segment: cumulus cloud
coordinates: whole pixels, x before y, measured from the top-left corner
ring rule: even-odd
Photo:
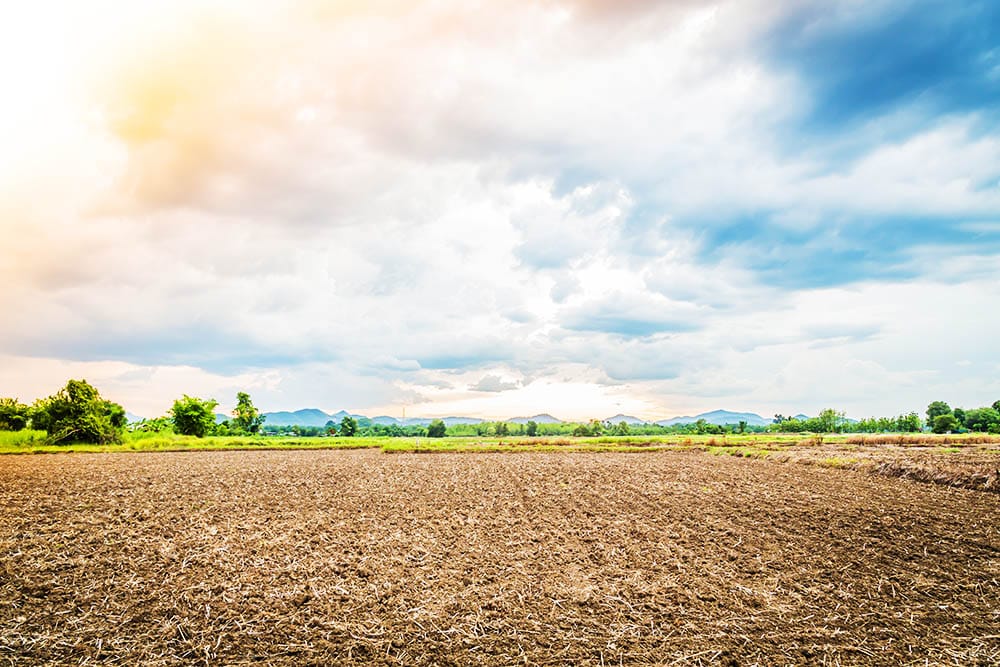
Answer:
[[[512,381],[506,381],[498,375],[484,375],[477,383],[470,385],[469,389],[473,391],[484,392],[501,392],[518,388],[520,386],[519,383]]]
[[[963,41],[950,39],[983,19],[980,3],[961,10],[920,3],[608,2],[556,1],[475,7],[434,3],[257,3],[132,16],[79,53],[87,68],[63,105],[49,104],[45,122],[54,129],[34,144],[45,160],[14,143],[0,160],[1,279],[18,287],[0,294],[0,309],[14,314],[0,331],[0,346],[26,370],[34,357],[96,372],[116,390],[158,397],[152,380],[171,369],[208,392],[250,383],[276,408],[435,406],[496,415],[565,390],[592,410],[610,400],[659,415],[719,406],[691,401],[726,396],[730,407],[766,410],[768,401],[799,401],[783,411],[815,411],[826,384],[809,383],[801,374],[831,375],[830,397],[847,402],[854,375],[871,400],[923,402],[926,391],[952,391],[967,400],[996,386],[988,375],[969,371],[965,385],[949,376],[959,346],[997,362],[984,340],[1000,332],[1000,320],[974,304],[994,301],[1000,238],[1000,140],[991,121],[997,82],[992,23]],[[971,312],[982,315],[981,338],[957,326]],[[901,325],[917,313],[933,335],[916,335]],[[113,378],[102,364],[124,364],[135,376]],[[902,27],[913,40],[891,39]],[[875,392],[880,381],[900,390]],[[932,322],[936,307],[950,316]]]

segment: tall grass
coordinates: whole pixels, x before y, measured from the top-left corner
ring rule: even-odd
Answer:
[[[19,431],[0,431],[0,451],[30,449],[35,446],[43,444],[46,440],[47,435],[45,431],[31,430],[23,430]]]
[[[856,445],[888,445],[930,447],[938,447],[942,445],[952,445],[989,444],[1000,443],[1000,435],[977,434],[960,434],[948,435],[926,434],[883,434],[857,435],[851,436],[846,439],[847,444]]]

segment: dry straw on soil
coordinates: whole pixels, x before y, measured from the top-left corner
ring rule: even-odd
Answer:
[[[0,664],[541,664],[984,664],[1000,663],[1000,544],[1000,496],[818,466],[788,465],[695,452],[645,454],[387,455],[374,451],[337,452],[235,452],[8,457],[0,460],[0,601]]]

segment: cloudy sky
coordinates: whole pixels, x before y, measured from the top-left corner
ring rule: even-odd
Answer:
[[[161,415],[183,392],[232,404],[237,390],[248,390],[262,409],[343,408],[371,415],[510,417],[547,411],[563,418],[607,417],[620,411],[652,419],[719,408],[773,414],[839,408],[856,417],[919,410],[936,398],[971,407],[1000,399],[1000,12],[994,2],[867,0],[646,0],[189,2],[39,1],[0,9],[0,242],[0,393],[28,401],[53,392],[70,377],[85,377],[137,415]]]

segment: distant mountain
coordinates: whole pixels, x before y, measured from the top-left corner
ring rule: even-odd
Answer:
[[[801,414],[801,413],[794,416],[793,419],[801,421],[806,420],[811,418],[805,414]]]
[[[518,417],[508,420],[508,423],[522,424],[526,424],[530,421],[533,421],[538,424],[554,424],[563,423],[562,421],[547,413],[543,413],[532,417]]]
[[[338,423],[346,413],[335,415],[331,415],[319,409],[302,409],[292,412],[283,411],[262,413],[265,419],[264,424],[270,426],[301,426],[320,427],[325,426],[327,422],[332,420]]]
[[[709,423],[720,425],[733,424],[737,424],[741,421],[746,421],[749,426],[767,426],[770,422],[759,415],[755,413],[746,413],[734,412],[723,410],[716,410],[693,416],[682,416],[664,420],[657,421],[656,424],[663,426],[692,423],[702,419]]]
[[[230,418],[228,415],[221,413],[215,413],[214,418],[215,416],[215,423],[220,424],[226,421]]]
[[[433,420],[433,418],[413,418],[399,419],[394,417],[382,415],[370,419],[373,424],[387,426],[393,425],[404,426],[428,426]],[[475,418],[449,416],[441,419],[447,426],[451,426],[459,424],[476,424],[481,423],[485,420]],[[363,419],[365,418],[354,414],[356,418]]]
[[[446,417],[442,419],[447,426],[458,425],[471,425],[483,423],[484,419],[464,417]]]
[[[126,411],[126,419],[128,423],[133,423],[143,421],[145,418],[136,415],[130,412]]]
[[[646,421],[633,416],[619,414],[603,421],[616,425],[622,422],[624,422],[630,425],[646,425]]]
[[[283,411],[263,413],[266,418],[265,424],[271,426],[300,426],[321,427],[332,421],[337,425],[346,416],[350,416],[360,421],[386,426],[390,425],[407,426],[428,426],[435,418],[423,417],[413,417],[402,419],[386,415],[377,416],[373,418],[340,410],[331,414],[319,409],[311,408],[297,410],[293,412]],[[735,424],[744,421],[753,426],[765,426],[771,422],[754,413],[729,412],[723,409],[692,416],[681,416],[655,422],[662,426],[691,423],[703,418],[706,422],[720,425]],[[514,424],[526,424],[529,420],[540,424],[556,424],[564,423],[547,412],[530,417],[517,417],[505,421]],[[441,418],[447,426],[477,424],[492,420],[469,417],[449,416]],[[630,425],[640,425],[650,423],[645,420],[629,415],[619,414],[604,421],[617,424],[623,421]],[[228,415],[216,415],[217,421],[229,419]],[[800,415],[795,418],[806,418]]]

